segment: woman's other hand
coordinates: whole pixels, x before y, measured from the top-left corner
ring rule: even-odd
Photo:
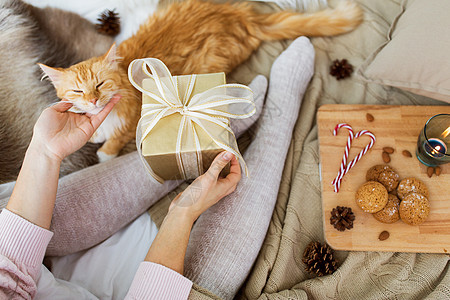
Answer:
[[[225,151],[217,155],[207,172],[200,176],[184,191],[177,196],[172,202],[169,209],[169,212],[176,212],[180,213],[194,221],[205,211],[221,199],[234,191],[241,178],[241,172],[239,163],[235,156],[229,152]],[[231,160],[230,173],[224,178],[219,178],[219,174]]]

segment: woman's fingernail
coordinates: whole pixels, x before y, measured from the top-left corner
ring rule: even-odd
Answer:
[[[121,95],[117,94],[116,95],[115,94],[111,100],[115,103],[118,103],[121,98]]]
[[[223,159],[228,161],[232,159],[232,154],[229,152],[225,152],[223,156]]]

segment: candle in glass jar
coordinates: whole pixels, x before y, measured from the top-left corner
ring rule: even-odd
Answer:
[[[417,141],[416,156],[420,162],[428,166],[436,166],[446,164],[450,162],[450,153],[448,153],[450,145],[450,114],[439,114],[428,119],[420,133]]]
[[[447,151],[447,148],[444,142],[439,139],[435,138],[430,138],[429,140],[424,142],[424,147],[427,153],[428,154],[433,157],[440,158],[438,157],[443,157]]]

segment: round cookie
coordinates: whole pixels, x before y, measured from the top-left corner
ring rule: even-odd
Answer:
[[[379,211],[384,208],[387,203],[388,199],[388,193],[385,187],[381,183],[374,181],[368,181],[361,186],[357,191],[355,197],[356,202],[359,207],[364,211],[370,213],[374,213]]]
[[[429,215],[430,207],[428,199],[424,195],[417,193],[410,193],[404,197],[399,206],[400,218],[406,223],[410,225],[418,225],[424,222]]]
[[[383,223],[389,223],[387,224],[393,223],[399,220],[400,218],[399,211],[399,207],[400,201],[396,196],[392,194],[388,194],[388,201],[385,207],[380,211],[373,214],[374,218],[379,221]]]
[[[388,192],[395,190],[398,185],[399,181],[399,175],[388,165],[375,165],[368,170],[366,174],[366,180],[369,181],[377,181],[381,183],[386,188]]]
[[[410,177],[412,178],[406,178],[400,181],[400,182],[397,187],[397,193],[400,200],[402,200],[410,193],[417,193],[422,195],[426,197],[427,198],[429,197],[429,193],[428,189],[425,184],[421,181],[415,178]]]
[[[388,167],[379,174],[378,179],[377,181],[381,183],[386,188],[388,192],[390,192],[396,189],[399,183],[399,176],[393,169],[388,166],[386,167]]]
[[[377,181],[378,179],[379,174],[383,171],[385,165],[375,165],[368,170],[366,174],[366,181]]]

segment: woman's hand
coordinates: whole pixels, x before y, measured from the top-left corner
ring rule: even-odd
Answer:
[[[34,133],[30,147],[35,147],[50,157],[60,161],[83,146],[90,138],[95,131],[105,119],[114,106],[120,99],[120,95],[115,95],[105,107],[97,115],[77,114],[66,111],[73,105],[71,103],[62,101],[44,110],[34,126]]]
[[[206,173],[198,177],[185,191],[181,193],[173,200],[169,209],[169,212],[178,212],[189,218],[193,222],[205,211],[221,199],[234,191],[241,178],[241,172],[239,164],[235,156],[228,152],[224,151],[217,156]],[[219,174],[229,161],[231,161],[230,173],[224,178],[219,178]]]
[[[82,147],[100,125],[121,97],[115,95],[99,114],[92,116],[82,115],[66,111],[73,105],[63,101],[44,110],[35,125],[32,140],[28,148],[12,194],[6,208],[29,221],[45,229],[49,229],[51,222],[56,196],[61,161],[68,155]]]
[[[195,220],[205,211],[224,197],[234,191],[241,177],[241,173],[239,164],[236,158],[230,153],[225,151],[217,155],[207,172],[196,179],[185,191],[181,193],[172,201],[169,212],[165,218],[157,235],[152,243],[145,259],[147,261],[163,265],[183,275],[185,254],[192,226]],[[230,174],[225,178],[219,178],[219,174],[229,161],[231,161]]]

